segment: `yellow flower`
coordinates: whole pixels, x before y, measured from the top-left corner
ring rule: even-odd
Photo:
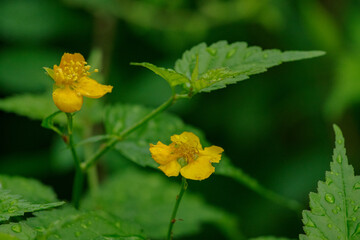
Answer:
[[[52,96],[55,104],[61,111],[68,113],[79,111],[81,109],[83,102],[83,96],[91,98],[99,98],[107,93],[112,91],[113,86],[99,84],[94,80],[88,77],[91,75],[90,66],[89,66],[82,55],[78,53],[70,54],[71,53],[66,53],[62,56],[60,66],[54,65],[53,69],[45,68],[45,69],[55,82],[54,89]],[[96,68],[94,72],[98,71]]]
[[[190,132],[184,132],[179,135],[173,135],[171,138],[172,144],[166,145],[159,141],[156,145],[150,143],[150,151],[154,160],[160,164],[159,169],[163,171],[168,177],[178,176],[180,172],[182,176],[188,179],[197,180],[203,180],[209,177],[215,170],[211,163],[218,163],[221,159],[221,154],[224,150],[220,147],[216,146],[207,147],[203,149],[197,136]]]

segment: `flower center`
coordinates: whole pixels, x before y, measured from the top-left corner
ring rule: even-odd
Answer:
[[[60,84],[61,85],[71,85],[72,83],[77,81],[83,77],[89,76],[91,74],[89,71],[91,67],[91,66],[87,65],[87,62],[83,61],[77,61],[71,60],[69,61],[62,61],[59,67],[54,67],[55,75],[56,82]],[[94,72],[97,72],[97,69],[95,69]]]
[[[185,159],[187,164],[188,164],[196,160],[198,156],[199,150],[194,147],[184,143],[174,146],[176,147],[176,151],[179,155],[183,156],[183,159]]]

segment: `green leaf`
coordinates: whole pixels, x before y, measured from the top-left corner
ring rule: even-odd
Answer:
[[[50,68],[46,67],[43,67],[43,68],[49,76],[53,79],[54,79],[54,70]]]
[[[58,110],[52,101],[51,94],[42,95],[28,94],[24,94],[22,95],[17,95],[5,98],[0,100],[0,110],[13,113],[30,118],[36,120],[41,120],[54,112]]]
[[[64,204],[64,202],[60,202],[40,204],[34,204],[24,199],[19,195],[15,195],[11,194],[11,192],[6,190],[0,189],[0,222],[7,221],[11,217],[24,215],[24,213],[29,213],[56,207]]]
[[[269,68],[279,65],[284,62],[294,61],[304,59],[313,58],[325,54],[321,51],[288,51],[282,52],[276,49],[264,50],[256,46],[248,47],[246,42],[237,42],[229,44],[225,41],[220,41],[209,46],[204,43],[198,45],[187,51],[183,54],[182,58],[176,61],[174,70],[157,67],[149,63],[138,63],[132,64],[143,66],[151,70],[166,80],[172,88],[177,85],[182,85],[185,90],[191,95],[201,92],[208,92],[226,87],[226,85],[233,84],[246,79],[251,75],[264,72]]]
[[[143,62],[145,63],[131,63],[131,65],[140,66],[147,68],[167,81],[171,87],[172,88],[178,85],[191,82],[189,80],[189,79],[181,74],[178,73],[171,69],[167,69],[155,66],[154,64]]]
[[[128,224],[120,219],[111,215],[101,211],[93,212],[78,211],[73,208],[68,207],[61,209],[57,209],[50,211],[35,213],[35,218],[28,219],[27,224],[35,229],[43,229],[39,235],[47,239],[57,238],[63,240],[83,240],[108,239],[117,239],[132,240],[145,239],[145,236],[138,227],[131,224]]]
[[[318,186],[317,193],[310,193],[310,207],[311,211],[307,210],[303,211],[303,219],[305,235],[300,235],[300,239],[327,239],[331,240],[342,239],[352,239],[350,240],[360,239],[360,180],[360,176],[355,176],[353,167],[348,162],[343,136],[340,128],[334,125],[334,129],[336,137],[335,148],[333,154],[333,160],[330,164],[330,172],[326,172],[326,182],[319,181]]]
[[[42,184],[38,181],[34,179],[25,178],[16,176],[12,176],[0,175],[0,189],[9,190],[13,194],[20,195],[23,199],[33,203],[49,203],[53,202],[58,201],[57,197],[53,190],[49,187]]]
[[[94,198],[89,197],[85,199],[84,204],[85,209],[101,209],[122,218],[126,221],[134,221],[140,224],[151,238],[160,239],[165,238],[172,210],[175,203],[176,197],[181,186],[172,182],[166,176],[153,173],[146,173],[134,168],[129,168],[114,175],[106,181]],[[191,194],[191,183],[189,183],[189,191],[186,192],[179,208],[177,218],[185,220],[176,222],[174,229],[174,236],[187,235],[200,232],[201,228],[201,224],[205,222],[214,224],[214,226],[219,228],[232,239],[238,239],[240,235],[238,231],[237,221],[233,216],[207,204],[203,199],[198,196]]]
[[[131,134],[124,140],[117,143],[115,149],[125,156],[125,157],[141,166],[148,166],[156,169],[159,165],[152,159],[149,149],[149,143],[156,144],[159,140],[165,144],[170,144],[170,137],[174,134],[179,134],[185,131],[189,131],[193,132],[200,137],[201,142],[203,146],[207,146],[211,145],[206,140],[203,133],[200,130],[185,124],[180,118],[174,115],[166,113],[162,113],[149,121],[137,130]],[[268,199],[294,210],[298,210],[300,205],[295,201],[287,199],[262,186],[259,182],[245,173],[239,168],[232,165],[230,160],[225,155],[216,167],[215,173],[225,176],[233,178],[240,183],[253,190]],[[152,110],[136,105],[124,105],[119,104],[110,106],[106,109],[105,118],[105,126],[107,134],[117,134],[141,119]]]
[[[20,223],[14,223],[4,224],[0,225],[0,239],[4,240],[1,238],[1,234],[5,234],[7,235],[9,240],[15,239],[18,240],[33,240],[37,237],[37,232],[33,229],[23,222],[18,222]],[[3,239],[5,240],[8,238]]]
[[[5,240],[22,240],[24,239],[20,239],[16,237],[9,234],[3,233],[0,232],[0,237],[0,239]],[[1,231],[2,226],[0,226],[0,231]]]
[[[98,240],[102,239],[121,240],[135,240],[146,239],[145,236],[137,226],[130,224],[102,211],[92,212],[79,211],[71,207],[64,207],[64,208],[34,213],[34,217],[28,218],[24,221],[2,225],[0,227],[0,232],[9,234],[21,240],[32,240],[36,239],[40,240],[47,239],[70,240]]]
[[[50,129],[57,133],[61,136],[63,136],[63,134],[60,130],[60,129],[55,126],[54,123],[54,119],[58,114],[63,113],[60,111],[58,111],[45,118],[43,120],[41,124],[41,126],[45,128]]]
[[[246,42],[237,42],[229,44],[225,41],[220,41],[209,46],[204,43],[202,43],[185,52],[181,59],[177,60],[175,64],[175,71],[186,76],[190,79],[196,65],[197,58],[199,58],[199,70],[198,68],[199,79],[204,78],[201,88],[195,88],[194,91],[197,92],[210,91],[225,87],[227,85],[246,79],[251,75],[260,73],[265,71],[269,68],[280,64],[284,62],[293,61],[321,56],[325,53],[321,51],[290,51],[282,52],[279,50],[274,49],[270,50],[263,50],[259,47],[254,46],[248,47]],[[214,71],[216,76],[222,76],[218,78],[209,79],[209,77],[205,78],[203,76],[210,75],[209,71]]]

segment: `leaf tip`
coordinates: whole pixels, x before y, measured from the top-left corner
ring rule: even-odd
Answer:
[[[336,142],[340,144],[344,142],[344,139],[343,134],[340,128],[340,127],[335,124],[333,124],[333,128],[335,133]]]

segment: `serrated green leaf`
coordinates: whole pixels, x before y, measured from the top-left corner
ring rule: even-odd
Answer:
[[[146,237],[142,231],[138,226],[126,222],[118,218],[99,210],[95,212],[80,211],[68,206],[60,209],[55,209],[47,211],[33,213],[35,217],[27,218],[24,222],[5,224],[0,226],[0,233],[6,233],[18,238],[20,240],[43,240],[47,239],[70,240],[113,240],[137,240],[146,239]]]
[[[34,179],[25,178],[17,176],[12,176],[0,175],[0,189],[7,190],[11,191],[11,194],[19,195],[25,200],[34,203],[49,203],[58,201],[57,197],[53,190],[49,187],[42,184],[38,181]]]
[[[74,210],[76,209],[68,207],[61,209],[57,209],[50,211],[40,212],[33,214],[37,217],[28,219],[26,222],[29,226],[35,229],[41,229],[41,231],[38,238],[49,239],[56,238],[60,240],[84,240],[107,239],[107,237],[110,239],[132,239],[136,240],[141,239],[145,239],[145,236],[137,226],[125,222],[118,218],[99,210],[96,212],[89,212]]]
[[[202,43],[185,52],[181,59],[177,60],[175,64],[175,71],[186,76],[190,79],[196,65],[196,59],[199,58],[199,67],[198,72],[200,80],[206,74],[217,69],[223,69],[222,72],[227,71],[227,74],[223,74],[223,76],[217,79],[207,79],[207,84],[204,85],[205,81],[201,84],[203,88],[208,88],[207,90],[203,90],[198,88],[193,90],[199,92],[204,91],[210,91],[225,87],[227,84],[231,84],[248,78],[248,76],[266,71],[269,68],[280,64],[284,62],[311,58],[323,55],[325,53],[321,51],[288,51],[282,52],[279,50],[274,49],[270,50],[263,50],[259,47],[254,46],[248,47],[246,42],[237,42],[229,44],[225,41],[220,41],[209,46],[204,43]]]
[[[36,120],[41,120],[48,116],[57,110],[57,109],[52,100],[50,94],[43,95],[37,94],[39,95],[31,94],[25,94],[21,95],[17,95],[5,98],[0,100],[0,110],[13,113],[30,118]]]
[[[19,195],[17,195],[11,194],[11,192],[7,190],[0,189],[0,222],[7,221],[11,217],[24,215],[24,213],[33,212],[43,210],[60,206],[64,204],[64,202],[60,202],[40,204],[34,204],[24,199]]]
[[[189,79],[181,74],[176,72],[175,71],[171,69],[167,69],[155,66],[154,64],[143,62],[145,63],[131,63],[131,65],[140,66],[147,68],[167,81],[172,88],[178,85],[186,83],[189,83]]]
[[[353,240],[360,239],[360,180],[360,176],[355,176],[353,167],[348,162],[343,136],[340,128],[334,125],[334,129],[336,137],[335,144],[335,148],[333,154],[333,160],[330,164],[330,172],[326,172],[326,182],[319,181],[318,186],[317,193],[310,193],[310,211],[306,210],[303,211],[303,219],[305,235],[300,235],[300,239],[327,239],[331,240],[342,239],[346,239]]]
[[[125,156],[125,157],[141,166],[147,166],[157,168],[158,164],[152,159],[149,149],[149,144],[152,143],[154,144],[160,141],[166,144],[170,143],[170,137],[174,134],[179,134],[185,131],[189,131],[193,132],[200,137],[201,142],[203,146],[207,146],[211,145],[206,140],[203,133],[200,130],[185,124],[181,119],[174,115],[166,113],[162,113],[131,134],[124,140],[116,144],[115,149]],[[298,210],[300,205],[295,201],[287,199],[262,186],[258,181],[245,173],[239,168],[232,165],[230,160],[224,155],[216,168],[215,173],[232,178],[270,200],[278,203],[291,209]],[[136,105],[125,105],[117,104],[106,108],[105,121],[106,130],[108,134],[117,134],[141,119],[152,110]]]
[[[140,224],[151,238],[160,239],[165,238],[172,209],[176,199],[180,186],[171,182],[167,177],[157,174],[145,173],[139,170],[129,167],[126,171],[116,174],[106,181],[94,198],[87,198],[82,205],[87,209],[101,209],[122,218],[127,221],[134,221]],[[205,203],[203,199],[198,196],[191,194],[191,189],[185,193],[177,217],[184,220],[176,223],[174,229],[174,236],[189,235],[200,231],[201,223],[212,223],[222,229],[225,233],[231,235],[229,239],[237,239],[241,236],[238,230],[237,222],[232,215],[222,211]]]

